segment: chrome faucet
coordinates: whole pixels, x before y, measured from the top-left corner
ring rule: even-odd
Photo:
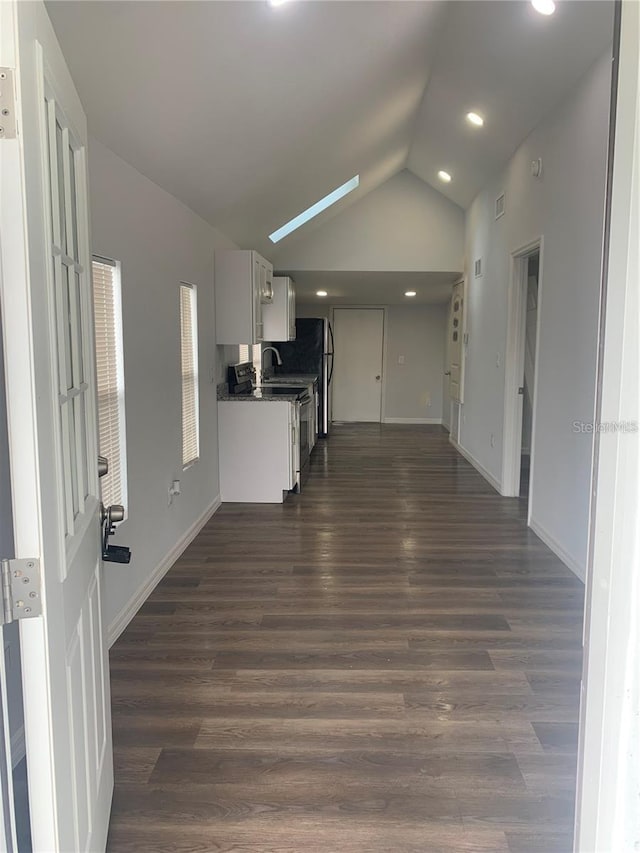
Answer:
[[[275,354],[276,364],[281,367],[282,363],[282,359],[279,352],[275,347],[271,346],[266,346],[262,351],[262,364],[261,379],[264,379],[265,372],[263,359],[266,352],[270,350]]]
[[[278,350],[272,346],[266,346],[262,351],[262,358],[266,352],[270,350],[275,353],[276,360],[276,364],[281,367],[282,363],[282,360]]]

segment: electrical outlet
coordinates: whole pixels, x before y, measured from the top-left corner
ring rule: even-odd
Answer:
[[[496,356],[496,367],[499,368],[501,364],[501,356],[499,352],[498,352]]]
[[[398,358],[398,364],[403,365],[405,364],[405,356],[403,355],[399,355]]]

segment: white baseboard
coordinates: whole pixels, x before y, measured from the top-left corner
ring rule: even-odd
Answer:
[[[407,424],[426,425],[433,424],[442,425],[442,418],[400,418],[386,417],[382,419],[382,423],[387,424]]]
[[[454,447],[485,479],[500,495],[501,492],[501,486],[498,480],[480,464],[470,452],[469,452],[450,436],[449,441]]]
[[[562,545],[537,522],[532,518],[529,519],[529,527],[584,584],[586,575],[586,569],[566,551]]]
[[[11,733],[10,742],[12,769],[14,769],[26,755],[25,730],[23,724],[15,732]]]
[[[107,635],[108,644],[110,648],[124,630],[153,590],[187,547],[221,505],[222,501],[219,494],[214,501],[178,541],[152,572],[147,580],[121,612],[109,625]]]

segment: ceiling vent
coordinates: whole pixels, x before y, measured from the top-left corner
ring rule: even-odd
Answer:
[[[505,195],[503,191],[496,199],[495,202],[495,218],[496,220],[503,216],[505,212]]]
[[[475,261],[474,270],[475,278],[478,278],[482,276],[482,259],[480,258]]]

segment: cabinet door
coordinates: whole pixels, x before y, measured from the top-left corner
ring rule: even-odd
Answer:
[[[256,260],[258,264],[259,274],[259,289],[261,302],[265,304],[270,304],[273,300],[273,268],[265,259],[256,254]]]
[[[273,286],[273,267],[269,262],[265,262],[264,269],[264,280],[263,301],[267,303],[271,303],[274,297]]]
[[[295,292],[295,287],[292,281],[290,281],[288,287],[287,309],[288,315],[288,320],[289,340],[296,340],[296,315]]]
[[[262,312],[262,300],[260,292],[260,258],[256,255],[253,262],[253,280],[251,284],[253,294],[253,341],[250,343],[258,344],[262,342],[263,333]]]

